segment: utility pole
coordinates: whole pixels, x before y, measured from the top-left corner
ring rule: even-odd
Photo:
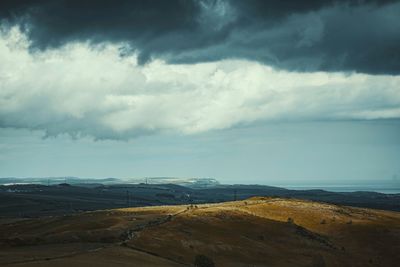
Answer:
[[[126,203],[129,208],[129,192],[127,189],[126,194]]]
[[[238,190],[234,189],[234,201],[238,200],[237,199],[237,191]]]

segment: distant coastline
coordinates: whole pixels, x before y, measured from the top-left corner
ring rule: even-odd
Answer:
[[[360,191],[375,192],[387,194],[400,194],[400,185],[385,185],[381,186],[377,185],[306,185],[302,186],[296,185],[279,185],[277,186],[292,190],[323,190],[333,192],[355,192]]]

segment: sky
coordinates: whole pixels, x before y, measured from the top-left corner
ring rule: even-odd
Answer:
[[[9,1],[0,2],[0,177],[28,177],[71,176],[99,178],[104,177],[211,177],[227,183],[291,184],[400,182],[400,1],[310,1],[219,0],[79,1],[65,0]]]

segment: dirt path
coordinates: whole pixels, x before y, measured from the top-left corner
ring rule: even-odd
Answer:
[[[164,218],[159,218],[148,222],[144,224],[129,230],[126,233],[126,239],[119,243],[119,245],[121,245],[133,250],[148,254],[149,255],[161,258],[165,260],[171,261],[178,264],[185,265],[187,265],[184,263],[176,260],[172,258],[163,256],[156,253],[139,248],[128,244],[127,242],[133,239],[142,231],[149,228],[156,227],[171,221],[178,216],[184,213],[191,211],[192,210],[188,207],[184,209],[182,209],[182,210],[170,215],[168,215]]]
[[[109,244],[111,245],[106,245],[96,248],[86,249],[88,250],[75,251],[68,253],[56,256],[48,257],[35,257],[30,259],[14,261],[10,262],[2,263],[2,266],[7,266],[11,265],[29,263],[38,262],[42,262],[66,258],[70,258],[76,256],[88,253],[92,253],[114,246],[114,244]]]
[[[123,234],[123,238],[120,242],[109,244],[102,245],[101,247],[96,248],[92,248],[84,250],[76,251],[60,255],[47,257],[36,257],[28,259],[2,263],[2,266],[7,266],[19,264],[29,263],[46,262],[59,259],[70,258],[81,255],[89,253],[94,253],[108,248],[121,246],[143,253],[176,263],[177,264],[185,264],[174,259],[162,256],[133,246],[127,245],[127,241],[128,242],[133,239],[142,231],[149,228],[158,226],[171,221],[177,216],[186,212],[187,212],[191,209],[185,208],[173,214],[168,215],[152,220],[150,220],[131,229],[129,229]]]

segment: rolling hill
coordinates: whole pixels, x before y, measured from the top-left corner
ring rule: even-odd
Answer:
[[[204,255],[214,261],[216,266],[375,266],[395,266],[400,260],[400,213],[396,212],[341,206],[304,200],[279,198],[257,197],[242,201],[196,205],[161,206],[153,207],[115,209],[81,213],[73,215],[32,219],[3,219],[1,223],[0,244],[0,266],[191,266],[196,255]]]

